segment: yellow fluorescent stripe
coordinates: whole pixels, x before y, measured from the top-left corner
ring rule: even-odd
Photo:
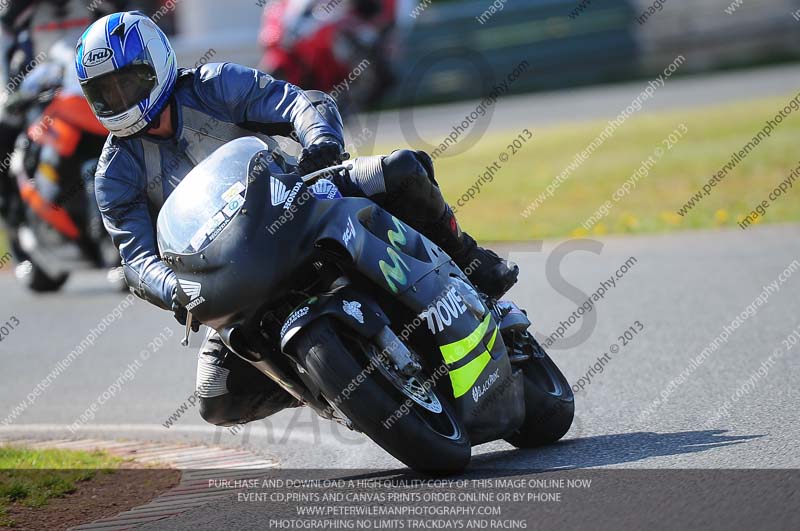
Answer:
[[[497,335],[499,328],[500,327],[496,327],[490,340],[488,344],[488,352],[491,352],[494,346]]]
[[[484,352],[464,366],[458,369],[450,371],[450,376],[455,398],[461,397],[471,389],[486,366],[490,363],[491,357],[488,352]]]
[[[482,323],[468,336],[460,340],[440,347],[441,351],[446,363],[451,364],[457,362],[478,346],[486,333],[491,319],[491,314],[488,314]],[[493,336],[492,343],[495,341]]]

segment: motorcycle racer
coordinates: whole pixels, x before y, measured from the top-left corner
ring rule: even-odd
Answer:
[[[75,40],[84,26],[103,15],[120,9],[125,0],[99,0],[89,4],[75,0],[7,0],[0,3],[0,87],[4,88],[0,94],[0,154],[0,220],[9,232],[15,232],[25,215],[16,179],[9,172],[16,141],[28,123],[24,110],[37,96],[38,87],[59,87],[65,97],[73,93],[80,97],[80,89],[72,68]],[[92,115],[82,118],[84,103],[66,111],[63,105],[60,110],[70,118],[76,118],[74,109],[78,109],[77,120],[101,128]],[[56,168],[63,162],[69,163],[70,154],[45,153],[51,160],[46,163]],[[16,263],[25,261],[25,255],[15,238],[11,238],[10,247]],[[42,123],[49,123],[49,118],[43,117]],[[57,189],[50,195],[55,196]]]
[[[77,44],[76,68],[83,92],[99,121],[111,132],[101,154],[95,181],[97,200],[106,226],[121,254],[127,283],[136,295],[164,309],[172,310],[179,321],[185,323],[187,312],[177,301],[179,287],[176,276],[159,258],[154,229],[157,213],[169,195],[194,166],[226,142],[244,136],[260,136],[275,153],[279,148],[272,136],[291,136],[304,146],[296,165],[280,155],[268,161],[275,173],[309,173],[338,163],[344,160],[342,124],[334,100],[323,93],[306,91],[251,68],[231,63],[206,64],[196,69],[178,69],[176,56],[166,36],[144,13],[125,11],[102,18],[87,28]],[[481,247],[460,228],[435,179],[432,161],[423,151],[398,150],[387,156],[359,157],[353,162],[360,171],[334,179],[343,195],[367,197],[430,238],[460,265],[479,264],[470,271],[470,278],[484,293],[498,298],[516,282],[518,268]],[[199,355],[196,380],[202,418],[215,425],[230,425],[262,418],[283,408],[298,405],[287,392],[226,348],[215,331],[209,331]]]

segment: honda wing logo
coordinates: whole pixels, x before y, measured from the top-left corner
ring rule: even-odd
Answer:
[[[271,186],[271,202],[272,206],[279,206],[283,204],[283,209],[289,209],[302,186],[302,182],[298,182],[291,190],[288,190],[285,184],[273,176],[270,178]]]
[[[326,179],[319,179],[315,184],[310,187],[312,191],[316,196],[321,198],[332,199],[336,198],[339,194],[339,190],[334,183]]]
[[[182,279],[179,279],[179,284],[191,301],[186,305],[186,311],[190,311],[207,301],[200,294],[202,287],[201,283]]]
[[[201,283],[182,279],[179,279],[180,286],[187,295],[192,300],[196,299],[200,294],[202,287]]]
[[[289,196],[289,192],[286,186],[279,180],[274,177],[270,177],[271,185],[271,200],[272,206],[278,206],[284,203]]]

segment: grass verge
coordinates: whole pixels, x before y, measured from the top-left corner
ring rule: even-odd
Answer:
[[[14,526],[15,522],[8,514],[9,505],[16,503],[30,507],[41,507],[53,498],[61,497],[75,491],[79,483],[92,479],[99,473],[107,473],[123,464],[125,460],[100,452],[88,452],[57,450],[33,450],[5,446],[0,448],[0,526]]]
[[[11,256],[8,250],[7,240],[4,233],[0,228],[0,271],[10,267],[12,265],[12,261]]]
[[[520,132],[514,131],[485,137],[475,146],[457,156],[437,158],[437,178],[450,202],[454,204],[503,152],[510,156],[490,182],[483,183],[481,192],[459,209],[460,222],[479,239],[494,241],[537,239],[551,237],[602,235],[608,233],[639,233],[735,226],[798,165],[796,142],[800,128],[800,111],[790,115],[705,197],[687,215],[681,216],[676,212],[753,137],[791,98],[761,99],[719,106],[660,113],[644,111],[630,118],[571,174],[568,179],[527,218],[520,214],[608,124],[604,120],[537,129],[534,116],[530,128],[535,136],[512,156],[508,146]],[[659,147],[666,150],[630,193],[612,205],[610,211],[587,230],[582,226],[643,163]],[[794,187],[772,204],[757,222],[773,223],[800,220],[800,179]],[[663,140],[684,123],[687,132],[667,151]]]

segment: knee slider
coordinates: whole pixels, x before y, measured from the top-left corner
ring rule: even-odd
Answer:
[[[210,398],[200,397],[200,416],[207,422],[213,425],[220,426],[229,426],[237,424],[240,416],[236,402],[233,395],[228,394]]]
[[[211,398],[200,398],[200,415],[206,422],[218,426],[229,426],[246,423],[262,419],[272,415],[288,407],[297,405],[293,397],[281,389],[269,394],[259,393],[247,395],[235,395],[227,394]]]

